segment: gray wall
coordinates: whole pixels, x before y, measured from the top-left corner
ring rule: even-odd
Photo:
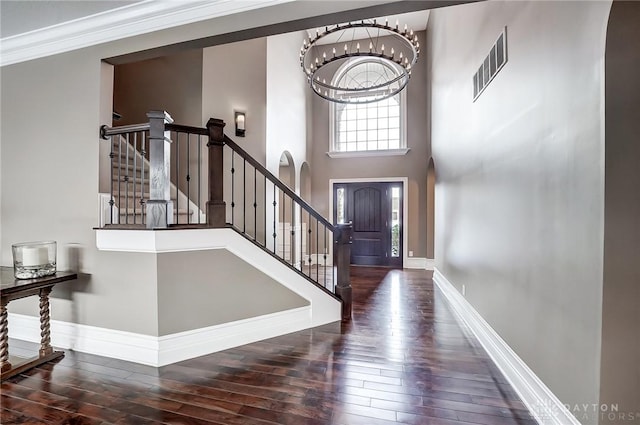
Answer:
[[[424,53],[412,69],[412,76],[406,89],[407,101],[407,145],[411,150],[404,156],[341,158],[331,158],[327,156],[330,141],[329,118],[330,109],[328,102],[315,95],[312,102],[313,114],[310,164],[312,185],[312,201],[315,208],[326,217],[332,217],[333,212],[329,212],[329,179],[338,179],[385,177],[408,177],[409,211],[404,236],[408,238],[408,250],[414,251],[414,257],[426,257],[426,217],[424,213],[426,202],[426,187],[427,165],[429,157],[429,139],[426,115],[427,87],[426,59]],[[425,32],[421,30],[418,34],[421,46],[425,46]]]
[[[610,2],[483,2],[431,11],[427,36],[432,72],[432,146],[436,172],[436,267],[460,290],[464,284],[468,301],[564,403],[597,403],[599,398],[600,339],[602,298],[604,207],[604,41]],[[474,104],[472,97],[472,77],[505,25],[508,33],[508,62]],[[597,423],[592,416],[582,423]]]
[[[158,255],[158,290],[159,332],[160,336],[224,323],[309,305],[308,301],[278,283],[263,273],[226,250],[201,251],[166,253]]]
[[[211,118],[221,118],[226,122],[225,132],[261,163],[265,163],[266,155],[266,38],[256,39],[222,45],[204,49],[203,55],[202,86],[202,119],[204,124]],[[246,132],[244,138],[235,137],[234,110],[244,111],[246,115]]]
[[[604,276],[602,318],[602,350],[600,402],[606,404],[619,404],[619,414],[611,416],[606,414],[604,423],[640,423],[640,321],[640,270],[637,265],[640,251],[640,176],[640,81],[637,76],[640,65],[640,2],[616,2],[612,5],[607,34],[606,57],[606,77],[605,205]],[[635,421],[623,420],[620,413],[636,413]]]

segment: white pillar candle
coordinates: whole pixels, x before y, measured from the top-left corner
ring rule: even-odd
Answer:
[[[48,251],[46,247],[25,247],[22,251],[22,260],[23,266],[36,266],[43,265],[48,263]]]

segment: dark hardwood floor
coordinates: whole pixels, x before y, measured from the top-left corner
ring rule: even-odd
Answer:
[[[465,424],[505,425],[509,424],[532,425],[536,423],[513,390],[471,334],[459,326],[439,292],[435,291],[428,272],[371,268],[352,268],[354,295],[353,321],[347,325],[333,324],[287,335],[159,368],[148,367],[118,360],[68,351],[65,357],[57,363],[44,365],[7,381],[1,385],[2,424],[158,424],[331,424],[376,425],[397,423],[442,425]],[[33,348],[33,344],[11,341],[14,350]]]

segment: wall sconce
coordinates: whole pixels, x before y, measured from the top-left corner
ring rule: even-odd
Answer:
[[[241,137],[245,137],[245,133],[246,129],[245,126],[245,122],[246,114],[243,112],[236,111],[234,112],[235,128],[235,132],[236,136]]]

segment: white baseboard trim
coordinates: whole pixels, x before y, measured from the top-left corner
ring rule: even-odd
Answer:
[[[435,259],[426,258],[426,270],[434,270],[435,268]]]
[[[427,260],[426,258],[418,257],[407,257],[406,260],[406,268],[409,269],[426,269],[427,265]]]
[[[311,326],[311,306],[306,306],[289,310],[159,337],[54,320],[51,321],[51,337],[53,346],[157,367],[239,346],[277,336],[305,329]],[[19,314],[9,313],[9,337],[36,343],[40,343],[40,325],[38,317]]]
[[[480,315],[471,305],[456,289],[436,267],[434,271],[433,281],[443,294],[460,321],[464,323],[473,333],[512,386],[538,422],[543,425],[580,425],[580,423],[553,393]]]

